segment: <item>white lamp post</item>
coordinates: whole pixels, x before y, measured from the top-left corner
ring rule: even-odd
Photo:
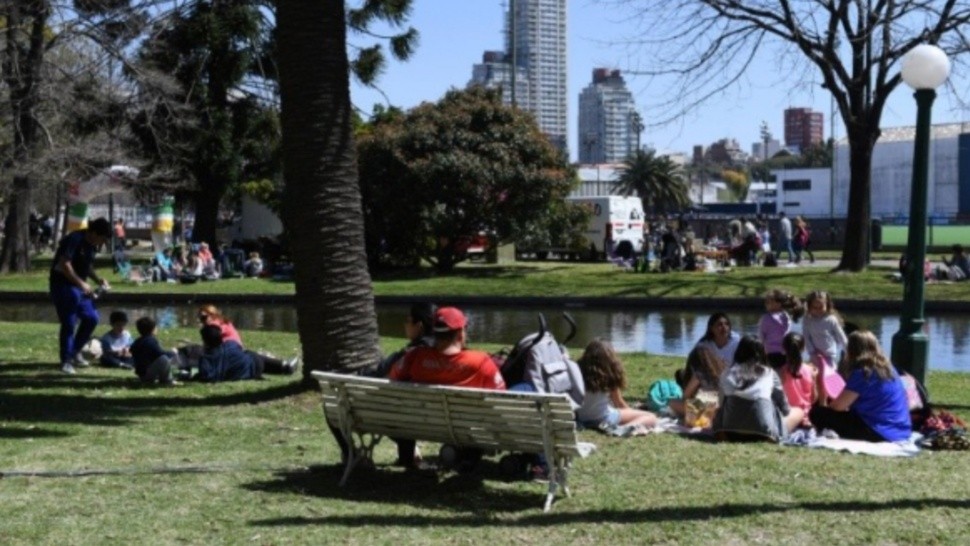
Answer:
[[[914,148],[911,204],[905,269],[903,273],[904,286],[903,303],[899,330],[892,338],[891,358],[895,364],[912,375],[922,383],[925,379],[928,355],[928,339],[923,332],[924,320],[924,293],[925,283],[923,269],[926,252],[926,239],[928,176],[931,107],[936,95],[935,89],[944,83],[949,76],[951,64],[945,53],[938,47],[931,45],[919,45],[912,49],[902,60],[902,79],[915,90],[914,94],[917,104],[917,121]]]

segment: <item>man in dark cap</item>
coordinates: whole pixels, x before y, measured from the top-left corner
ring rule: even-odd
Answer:
[[[99,321],[99,317],[94,304],[96,292],[86,280],[91,279],[103,289],[109,289],[107,281],[95,273],[93,266],[95,253],[111,236],[111,226],[107,219],[99,218],[92,221],[87,228],[70,233],[59,242],[49,275],[49,291],[60,321],[59,346],[59,355],[63,373],[75,374],[75,366],[88,366],[79,352],[90,339]]]

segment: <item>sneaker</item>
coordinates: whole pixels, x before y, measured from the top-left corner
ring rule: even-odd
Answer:
[[[76,367],[87,367],[91,364],[81,355],[83,354],[79,353],[73,358],[73,365]]]
[[[299,369],[300,363],[299,357],[294,357],[283,362],[283,367],[285,375],[291,375],[295,373]]]
[[[61,371],[66,374],[72,375],[76,374],[76,370],[70,361],[62,363]]]

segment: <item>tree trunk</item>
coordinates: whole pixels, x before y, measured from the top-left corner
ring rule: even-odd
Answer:
[[[45,49],[44,34],[49,13],[49,6],[46,1],[37,0],[29,3],[14,2],[6,3],[0,13],[5,19],[2,73],[8,88],[10,111],[12,118],[13,170],[28,169],[26,165],[38,152],[38,133],[39,125],[35,111],[38,100],[38,87],[41,77],[40,70]],[[7,213],[9,217],[4,227],[5,239],[0,252],[0,272],[27,272],[30,265],[29,217],[32,206],[31,181],[24,170],[15,174]]]
[[[351,120],[352,110],[349,87],[350,68],[347,56],[344,0],[279,0],[277,13],[282,114],[284,181],[283,219],[290,237],[290,249],[294,260],[298,327],[305,363],[304,372],[307,379],[311,370],[352,370],[377,362],[380,356],[376,314],[364,243],[363,217]]]
[[[199,243],[203,241],[209,243],[214,249],[219,242],[215,239],[218,226],[219,206],[223,192],[220,188],[219,182],[211,180],[200,180],[200,190],[194,193],[195,203],[195,214],[192,229],[192,242]]]
[[[30,270],[30,250],[29,217],[32,200],[31,190],[29,178],[25,175],[16,175],[13,181],[13,187],[4,227],[4,239],[0,255],[0,273],[23,273]]]
[[[875,143],[878,137],[878,132],[863,126],[857,126],[850,129],[852,133],[849,139],[850,182],[845,237],[842,256],[837,270],[858,272],[864,270],[868,264],[870,235],[871,203],[871,193],[872,183],[871,176],[872,156]]]

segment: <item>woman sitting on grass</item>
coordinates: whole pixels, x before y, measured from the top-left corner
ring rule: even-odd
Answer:
[[[610,345],[602,340],[594,340],[588,344],[578,362],[586,388],[586,394],[582,405],[577,411],[577,418],[585,427],[605,430],[609,430],[621,425],[652,427],[658,422],[656,416],[650,412],[631,408],[623,398],[621,391],[626,388],[626,379],[623,365]]]
[[[697,343],[697,347],[706,347],[713,351],[716,356],[722,360],[725,366],[729,366],[734,362],[735,352],[739,344],[740,337],[737,333],[733,332],[731,322],[727,315],[722,312],[717,312],[712,314],[709,318],[705,334]]]
[[[801,423],[805,413],[800,409],[790,407],[777,373],[767,365],[764,347],[760,342],[748,335],[739,341],[733,365],[722,375],[719,392],[719,406],[714,418],[712,427],[716,438],[721,441],[771,440],[776,442],[782,440]]]
[[[813,407],[809,415],[814,427],[819,430],[831,429],[842,438],[877,442],[906,440],[911,436],[912,426],[904,384],[895,369],[881,350],[877,339],[871,332],[860,330],[852,333],[848,338],[845,361],[849,370],[845,388],[838,397],[831,401],[828,407]]]

